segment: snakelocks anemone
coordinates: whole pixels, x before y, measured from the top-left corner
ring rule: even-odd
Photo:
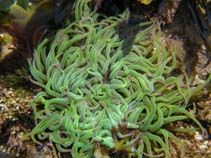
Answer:
[[[53,40],[46,39],[40,43],[35,52],[33,58],[29,60],[30,71],[32,76],[31,81],[43,89],[36,96],[32,105],[37,123],[35,128],[29,133],[34,142],[39,143],[43,140],[48,140],[54,143],[58,151],[71,153],[73,158],[91,158],[96,156],[96,151],[102,150],[119,152],[121,150],[127,151],[127,157],[171,157],[169,149],[169,139],[176,139],[172,132],[165,127],[173,122],[188,119],[193,121],[193,123],[203,131],[203,128],[191,112],[186,109],[190,98],[207,84],[210,78],[203,84],[196,87],[189,87],[183,77],[172,72],[178,68],[176,58],[177,48],[167,49],[161,39],[162,35],[158,24],[147,22],[136,25],[140,28],[135,37],[131,49],[125,50],[125,39],[121,38],[117,30],[118,25],[128,20],[130,11],[126,11],[117,17],[110,17],[104,18],[90,9],[88,0],[77,0],[75,3],[75,21],[71,23],[65,28],[58,31]],[[192,130],[182,128],[177,131]]]

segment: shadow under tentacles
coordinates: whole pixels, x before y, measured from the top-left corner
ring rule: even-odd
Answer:
[[[148,26],[149,25],[141,26],[140,27],[140,23],[145,22],[147,21],[145,20],[139,16],[135,15],[130,15],[129,19],[127,20],[125,20],[119,23],[116,28],[116,32],[118,33],[120,40],[124,40],[123,47],[122,46],[123,52],[123,54],[128,54],[132,48],[132,47],[134,43],[135,38],[138,33],[139,32],[147,28]]]

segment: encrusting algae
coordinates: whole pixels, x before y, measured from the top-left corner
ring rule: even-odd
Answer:
[[[151,22],[146,22],[136,25],[140,28],[135,38],[132,47],[126,53],[123,49],[125,39],[120,38],[116,30],[119,23],[129,20],[129,12],[127,11],[117,17],[109,17],[104,19],[98,14],[90,9],[88,0],[78,0],[75,4],[75,21],[71,23],[65,28],[58,31],[53,41],[46,39],[37,47],[33,58],[29,60],[30,70],[32,76],[31,81],[43,89],[36,96],[32,105],[37,123],[36,127],[29,134],[35,142],[40,144],[42,140],[48,140],[54,143],[58,151],[63,152],[69,152],[73,158],[95,157],[99,149],[105,149],[105,155],[115,158],[115,153],[122,151],[126,152],[126,157],[171,157],[169,149],[168,139],[177,139],[174,134],[165,127],[172,122],[190,119],[203,131],[205,131],[194,115],[186,109],[188,105],[190,97],[203,88],[210,80],[211,75],[206,82],[194,88],[189,87],[183,75],[174,75],[174,71],[178,69],[176,57],[177,49],[173,47],[168,50],[161,39],[162,36],[159,25]],[[178,128],[177,131],[186,131],[197,130],[192,128]]]

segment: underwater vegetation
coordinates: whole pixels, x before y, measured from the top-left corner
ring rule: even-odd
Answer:
[[[33,57],[29,62],[32,82],[43,89],[35,97],[32,106],[36,120],[36,127],[29,133],[34,142],[41,144],[43,140],[48,140],[54,143],[58,151],[70,153],[74,158],[87,157],[95,157],[97,151],[103,149],[102,153],[111,157],[116,157],[119,152],[124,151],[128,154],[124,157],[171,157],[169,149],[169,139],[173,139],[177,140],[172,131],[177,131],[184,132],[196,130],[195,128],[176,128],[171,130],[165,127],[173,122],[190,119],[203,132],[203,128],[192,112],[190,112],[186,109],[190,98],[204,87],[210,81],[211,76],[202,84],[197,87],[189,87],[188,82],[183,75],[174,73],[178,67],[176,56],[177,52],[176,46],[171,49],[167,49],[162,38],[162,34],[158,24],[150,22],[143,22],[138,25],[139,31],[136,35],[131,48],[126,52],[124,48],[125,44],[125,39],[120,37],[116,30],[119,24],[128,20],[129,16],[129,10],[116,17],[113,16],[104,18],[97,13],[91,10],[89,6],[89,1],[85,0],[79,0],[75,2],[75,21],[70,23],[64,28],[59,30],[53,40],[49,38],[44,39],[38,46]]]

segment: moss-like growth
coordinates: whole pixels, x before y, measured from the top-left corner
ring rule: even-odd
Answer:
[[[29,60],[30,69],[32,76],[32,82],[43,88],[37,95],[32,106],[37,120],[37,125],[30,133],[33,140],[38,143],[43,140],[48,139],[54,143],[59,151],[64,152],[70,152],[74,158],[84,157],[94,157],[98,147],[102,146],[108,150],[120,151],[124,149],[127,153],[127,157],[166,157],[170,157],[168,139],[176,137],[164,127],[166,125],[179,120],[191,119],[198,126],[203,129],[192,113],[186,110],[187,105],[191,96],[202,88],[207,82],[195,88],[189,88],[181,75],[171,75],[173,71],[177,69],[176,53],[176,49],[167,50],[163,44],[161,32],[158,25],[150,22],[139,24],[140,30],[137,34],[131,49],[126,52],[123,49],[124,39],[120,38],[116,30],[117,26],[122,22],[127,20],[129,16],[127,11],[117,17],[111,17],[103,19],[96,13],[91,11],[87,0],[78,0],[75,5],[75,21],[70,24],[65,28],[58,31],[52,43],[47,38],[39,45],[34,55],[33,59]]]

